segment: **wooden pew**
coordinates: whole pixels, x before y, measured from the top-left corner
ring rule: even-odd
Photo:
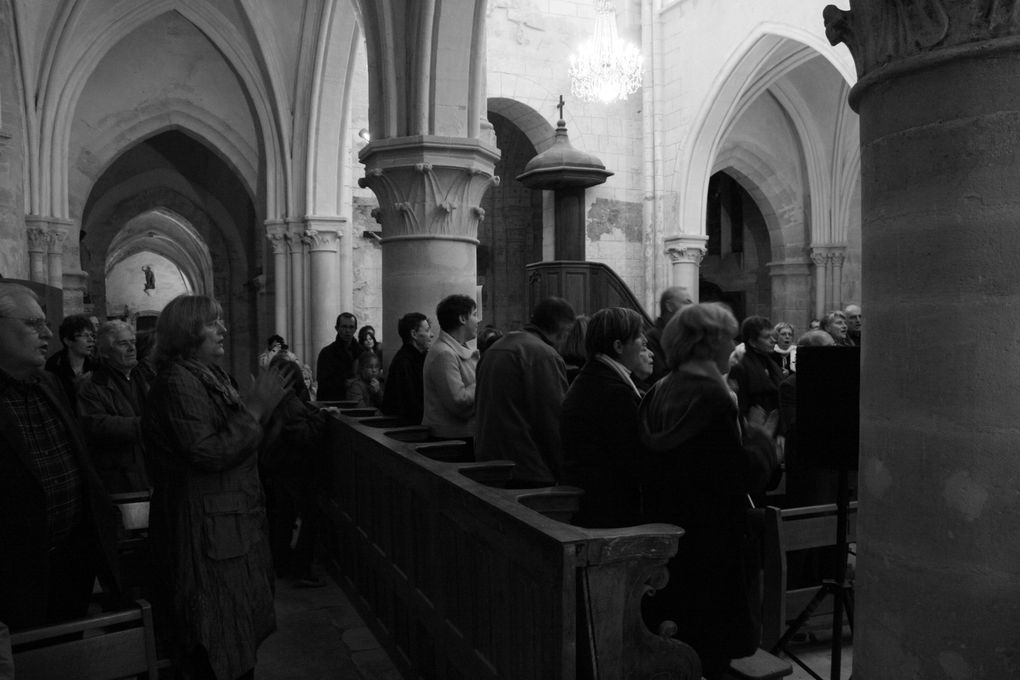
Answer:
[[[436,442],[420,428],[400,428],[385,417],[356,418],[342,414],[331,420],[328,439],[334,447],[322,460],[320,502],[329,520],[326,541],[330,568],[406,677],[445,679],[574,680],[578,678],[657,678],[663,680],[697,680],[701,666],[689,645],[651,633],[641,620],[641,598],[666,582],[666,562],[675,552],[683,530],[671,525],[652,525],[610,530],[587,530],[564,523],[577,508],[578,489],[506,489],[513,466],[509,461],[463,462],[456,442]]]
[[[15,672],[18,680],[108,680],[135,676],[155,680],[157,676],[157,658],[150,606],[145,600],[138,600],[135,608],[126,611],[103,614],[75,621],[21,631],[11,635]]]
[[[834,503],[793,509],[765,508],[763,542],[764,573],[763,632],[763,647],[771,648],[777,643],[789,624],[803,611],[822,584],[791,590],[787,588],[787,553],[797,550],[835,546],[837,533],[837,510]],[[809,625],[824,623],[824,629],[831,629],[832,613],[832,598],[826,598],[816,611]],[[857,502],[851,502],[848,514],[848,542],[856,541],[856,520]],[[823,571],[828,575],[831,569],[828,565],[823,565]]]

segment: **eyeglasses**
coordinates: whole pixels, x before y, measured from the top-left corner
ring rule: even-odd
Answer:
[[[3,318],[22,321],[27,327],[38,333],[41,333],[43,329],[51,329],[51,323],[44,317],[35,317],[29,318],[1,315],[0,318]]]

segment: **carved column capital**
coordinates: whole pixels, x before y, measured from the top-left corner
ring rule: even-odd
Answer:
[[[303,241],[309,248],[311,252],[336,252],[340,241],[343,235],[336,230],[322,230],[309,228],[304,231],[303,236]]]
[[[477,243],[477,226],[484,213],[480,207],[481,199],[489,187],[500,183],[493,173],[497,153],[476,139],[447,138],[417,136],[376,141],[362,151],[361,159],[366,165],[365,177],[359,180],[359,186],[371,189],[378,197],[379,207],[373,213],[383,226],[383,241],[424,237]]]
[[[271,244],[274,254],[281,254],[287,252],[286,238],[287,228],[286,223],[282,220],[268,220],[265,222],[266,236]]]
[[[1020,0],[970,0],[966,2],[947,0],[850,0],[850,10],[842,10],[831,4],[823,9],[826,36],[832,44],[845,43],[853,56],[860,81],[855,88],[850,101],[854,105],[863,90],[889,74],[884,67],[901,62],[895,66],[900,72],[938,61],[957,58],[981,51],[987,53],[990,41],[998,42],[1004,48],[1017,49],[1015,37],[1020,36]]]
[[[680,263],[690,263],[700,266],[705,254],[705,249],[696,247],[685,247],[669,246],[665,252],[670,258],[671,262],[675,264]]]
[[[846,247],[838,245],[824,245],[812,247],[810,258],[817,267],[836,265],[842,265],[846,256]]]
[[[46,228],[41,226],[31,226],[27,227],[28,246],[29,253],[36,253],[45,254],[48,250],[48,233]]]
[[[708,237],[703,235],[686,234],[664,238],[665,254],[669,256],[672,264],[689,263],[699,267],[705,255]]]
[[[64,243],[68,233],[68,227],[63,225],[51,224],[47,236],[47,245],[49,254],[58,254],[62,253]]]

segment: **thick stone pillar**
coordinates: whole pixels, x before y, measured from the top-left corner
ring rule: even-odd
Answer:
[[[863,306],[869,318],[862,358],[860,491],[854,676],[871,680],[1020,678],[1020,476],[1016,395],[1020,393],[1020,355],[1016,346],[1020,289],[1017,262],[1020,244],[1020,36],[1020,7],[1016,0],[973,2],[969,0],[854,0],[851,12],[825,8],[827,33],[833,42],[846,42],[855,58],[860,78],[849,99],[861,117]]]
[[[288,290],[286,229],[285,222],[278,220],[266,220],[266,236],[271,244],[273,255],[274,311],[274,324],[273,333],[282,334],[286,332],[288,327],[287,322]]]
[[[287,220],[286,240],[290,257],[289,305],[288,312],[289,325],[286,338],[291,348],[301,361],[307,362],[308,354],[305,339],[306,312],[304,291],[305,287],[305,245],[303,241],[304,233],[303,222],[295,220]]]
[[[335,339],[335,321],[340,312],[340,286],[339,247],[342,236],[340,229],[346,220],[341,217],[311,217],[306,219],[305,241],[310,252],[310,302],[311,320],[309,337],[310,355],[304,360],[312,366],[319,351]]]
[[[678,236],[666,237],[665,242],[665,253],[669,256],[671,265],[669,285],[685,287],[689,292],[692,300],[698,301],[700,296],[699,285],[699,276],[700,266],[705,254],[708,237],[704,235],[683,234]]]
[[[358,183],[373,190],[379,201],[378,215],[382,225],[383,307],[384,338],[398,338],[396,322],[404,313],[415,311],[426,314],[435,326],[434,311],[437,303],[447,295],[457,293],[474,296],[477,282],[476,257],[478,220],[485,215],[479,204],[486,190],[499,179],[492,174],[498,151],[477,139],[425,136],[374,140],[359,153],[367,174]],[[399,343],[391,340],[388,345],[395,348]]]

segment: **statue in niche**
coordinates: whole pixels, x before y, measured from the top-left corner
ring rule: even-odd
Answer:
[[[155,278],[154,273],[150,265],[145,265],[142,269],[145,277],[143,289],[146,295],[152,295],[149,291],[155,289]]]

